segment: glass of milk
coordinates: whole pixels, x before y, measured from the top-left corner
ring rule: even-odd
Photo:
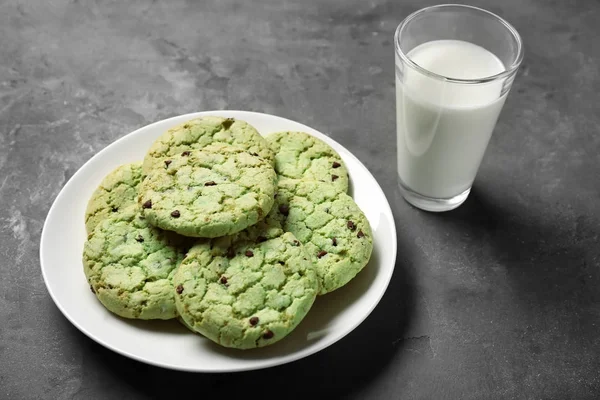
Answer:
[[[513,27],[495,14],[478,8],[462,5],[440,5],[423,9],[408,16],[398,27],[395,34],[395,66],[397,127],[397,157],[400,188],[405,199],[414,206],[429,211],[448,211],[461,205],[468,196],[493,130],[523,56],[521,39]]]

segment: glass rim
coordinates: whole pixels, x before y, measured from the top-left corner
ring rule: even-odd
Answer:
[[[396,53],[411,67],[425,75],[435,79],[451,83],[464,84],[479,84],[492,82],[513,75],[518,69],[523,59],[524,54],[522,42],[521,38],[517,30],[508,22],[499,16],[487,10],[481,8],[468,5],[458,4],[442,4],[423,8],[412,13],[405,18],[397,27],[394,37],[394,45]],[[402,32],[410,22],[420,15],[429,12],[445,8],[459,8],[468,9],[482,13],[492,17],[502,24],[513,36],[517,44],[517,55],[512,64],[503,71],[497,74],[481,78],[473,79],[466,79],[452,78],[432,72],[427,69],[422,67],[413,61],[404,53],[400,47],[400,36]]]

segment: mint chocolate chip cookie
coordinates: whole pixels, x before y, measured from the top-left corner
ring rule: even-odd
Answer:
[[[276,175],[271,164],[262,157],[238,147],[225,144],[212,144],[200,150],[186,150],[165,160],[162,166],[152,169],[140,185],[138,202],[149,222],[155,226],[187,236],[212,238],[236,233],[256,223],[265,217],[273,205],[276,182]]]
[[[273,161],[273,154],[265,140],[252,126],[243,121],[230,118],[207,116],[188,121],[169,130],[161,136],[153,143],[144,159],[143,166],[143,173],[147,174],[154,168],[163,164],[166,158],[180,154],[187,150],[199,150],[212,143],[224,143],[238,146],[271,162]]]
[[[174,276],[175,295],[177,310],[189,327],[222,346],[241,349],[247,349],[266,346],[279,341],[291,332],[305,316],[314,302],[318,289],[318,282],[313,268],[300,242],[289,232],[278,237],[261,241],[247,241],[235,235],[201,242],[192,247]]]
[[[275,154],[275,168],[280,180],[290,179],[313,180],[325,182],[337,188],[344,193],[348,191],[348,172],[339,154],[331,147],[323,141],[307,133],[299,132],[279,132],[268,135],[266,139]]]
[[[84,271],[92,290],[103,305],[112,312],[122,317],[136,319],[170,319],[176,317],[176,312],[172,278],[174,273],[184,256],[188,240],[177,235],[150,226],[144,218],[139,214],[132,217],[120,215],[111,216],[98,224],[84,245],[83,259]]]
[[[142,169],[141,162],[138,162],[119,166],[105,177],[99,186],[94,192],[88,203],[85,215],[86,230],[89,235],[100,222],[108,217],[118,214],[126,214],[133,215],[137,210],[137,188],[142,178]]]
[[[330,184],[314,181],[299,181],[287,180],[279,184],[277,201],[274,207],[280,214],[279,219],[284,230],[293,233],[304,245],[315,267],[320,283],[320,294],[326,294],[345,285],[359,273],[369,261],[373,248],[371,228],[366,217],[351,197]]]

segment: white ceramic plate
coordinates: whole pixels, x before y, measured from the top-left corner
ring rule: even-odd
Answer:
[[[377,182],[361,162],[342,146],[318,131],[296,122],[267,114],[239,111],[216,111],[183,115],[154,123],[128,134],[102,150],[77,171],[58,195],[48,214],[41,237],[40,258],[43,276],[50,295],[63,314],[82,332],[105,347],[136,360],[158,366],[185,371],[210,372],[240,371],[269,367],[294,361],[315,353],[335,343],[357,327],[371,312],[381,299],[391,279],[396,259],[396,232],[392,212],[385,196]],[[318,298],[308,315],[288,337],[269,347],[244,351],[223,348],[198,335],[194,335],[176,321],[133,321],[120,318],[107,311],[91,292],[84,276],[81,257],[85,239],[84,214],[88,199],[105,175],[121,164],[141,160],[152,142],[167,129],[192,118],[207,115],[231,117],[247,121],[264,135],[278,131],[305,131],[325,141],[338,151],[348,168],[351,180],[351,194],[370,222],[374,237],[374,250],[370,262],[360,274],[346,286],[332,293]]]

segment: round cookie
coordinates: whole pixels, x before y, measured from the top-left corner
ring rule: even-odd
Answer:
[[[240,349],[247,349],[266,346],[279,341],[291,332],[305,316],[314,302],[318,289],[318,283],[315,272],[300,242],[289,232],[278,237],[261,242],[241,240],[235,235],[203,242],[192,247],[174,276],[177,309],[181,316],[191,328],[222,346]]]
[[[188,121],[170,129],[162,135],[153,143],[144,159],[143,166],[143,173],[147,174],[157,165],[161,166],[164,158],[179,154],[187,150],[199,150],[212,143],[223,143],[237,145],[250,152],[255,153],[273,163],[273,154],[264,138],[252,126],[241,120],[212,116],[207,116]]]
[[[288,181],[280,183],[276,204],[273,208],[278,210],[283,229],[294,234],[304,245],[314,263],[320,283],[320,294],[326,294],[345,285],[359,273],[369,261],[373,248],[371,228],[366,217],[351,197],[331,185],[315,181]]]
[[[275,154],[275,168],[280,180],[290,179],[313,180],[330,183],[344,193],[348,191],[349,180],[347,168],[338,153],[331,147],[323,141],[307,133],[299,132],[277,132],[266,137],[268,143]]]
[[[268,161],[236,146],[221,144],[214,144],[199,150],[187,151],[164,160],[162,167],[153,169],[140,185],[138,201],[146,217],[151,224],[189,237],[216,237],[236,233],[264,218],[271,208],[274,201],[274,193],[276,185],[276,176],[272,166]]]
[[[131,216],[137,211],[137,188],[142,179],[142,166],[141,162],[136,162],[119,166],[105,177],[99,186],[94,192],[88,203],[85,215],[85,224],[88,235],[92,232],[98,223],[112,215],[125,213]]]
[[[122,317],[134,319],[170,319],[177,317],[173,289],[172,276],[184,257],[188,240],[177,235],[150,226],[144,218],[139,214],[130,219],[118,215],[107,218],[98,224],[84,245],[83,258],[84,272],[92,290],[107,309]]]

